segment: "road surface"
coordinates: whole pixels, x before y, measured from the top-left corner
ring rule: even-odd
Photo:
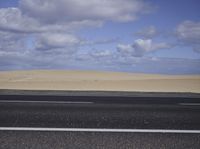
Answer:
[[[114,149],[118,148],[127,149],[156,149],[177,148],[186,149],[190,148],[195,149],[199,149],[200,143],[200,102],[198,97],[154,97],[128,97],[96,96],[68,96],[36,95],[0,95],[0,148],[30,149],[34,148],[43,149],[67,148],[74,149],[84,149],[103,148]]]

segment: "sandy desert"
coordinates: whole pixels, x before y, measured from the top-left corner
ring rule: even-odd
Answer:
[[[69,71],[47,70],[33,70],[29,71],[0,71],[0,89],[8,89],[31,90],[81,90],[86,91],[84,90],[95,91],[133,91],[138,92],[136,91],[143,92],[185,92],[200,93],[200,75],[169,75],[147,74],[132,73],[112,72],[85,71]]]

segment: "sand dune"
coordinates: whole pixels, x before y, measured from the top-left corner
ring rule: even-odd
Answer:
[[[85,71],[63,71],[41,70],[34,70],[32,71],[16,71],[0,72],[0,89],[8,89],[43,90],[88,90],[111,91],[134,91],[157,92],[189,92],[200,93],[200,75],[165,75],[143,74],[126,73],[114,72],[107,72]]]

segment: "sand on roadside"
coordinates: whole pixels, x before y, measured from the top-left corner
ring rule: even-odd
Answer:
[[[34,70],[30,71],[0,71],[0,89],[8,89],[31,90],[70,90],[93,91],[123,91],[156,92],[185,92],[200,93],[200,75],[168,75],[146,74],[129,73],[115,72],[108,72],[86,71],[69,71],[47,70]]]

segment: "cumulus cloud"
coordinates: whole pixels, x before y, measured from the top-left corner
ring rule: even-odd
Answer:
[[[158,35],[158,33],[157,29],[153,26],[149,26],[149,27],[143,29],[137,32],[136,31],[136,35],[137,35],[146,39],[152,38]]]
[[[126,54],[131,55],[135,57],[141,57],[145,55],[147,53],[162,49],[166,49],[172,47],[168,44],[163,42],[161,43],[152,43],[154,42],[150,39],[137,39],[137,41],[136,39],[132,45],[128,44],[128,45],[119,44],[117,47],[118,51],[123,54]]]
[[[29,32],[38,32],[36,31],[40,30],[39,25],[37,21],[22,14],[20,10],[21,9],[15,8],[1,8],[0,11],[0,30],[2,31],[6,31],[16,33],[24,32],[22,33]]]
[[[91,53],[90,54],[92,57],[97,58],[108,57],[112,55],[112,52],[109,50],[99,50],[93,49]]]
[[[117,47],[118,51],[123,54],[131,54],[133,52],[133,48],[132,45],[128,44],[126,45],[122,44],[118,44]]]
[[[119,21],[123,22],[135,20],[138,15],[148,10],[149,6],[142,1],[140,0],[100,0],[89,0],[85,1],[81,0],[30,0],[21,0],[20,3],[20,8],[24,14],[37,19],[41,21],[42,22],[49,23],[62,22],[71,21],[94,20],[108,20]]]
[[[108,44],[115,43],[119,41],[119,38],[107,38],[109,39],[104,39],[92,40],[94,41],[88,40],[86,39],[81,42],[82,45],[97,45]]]
[[[26,46],[25,45],[25,36],[23,35],[17,35],[12,33],[6,32],[4,32],[0,31],[0,51],[7,52],[17,52],[15,51],[21,52],[25,51]]]
[[[52,32],[61,32],[59,31],[66,32],[71,32],[83,27],[93,26],[98,27],[102,25],[102,21],[85,20],[79,21],[67,22],[61,23],[55,22],[51,24],[47,24],[41,23],[38,19],[30,17],[22,13],[22,11],[18,8],[1,8],[0,11],[0,19],[1,17],[0,24],[0,30],[15,33],[33,33]]]
[[[41,50],[48,50],[66,48],[75,46],[79,44],[80,44],[81,41],[75,36],[71,34],[54,33],[44,33],[40,35],[38,36],[40,37],[37,37],[36,45],[36,49]]]
[[[17,8],[10,7],[8,8],[0,8],[0,49],[1,65],[5,64],[5,67],[9,67],[17,65],[19,61],[23,62],[29,60],[27,59],[32,59],[32,60],[27,63],[34,64],[38,64],[42,65],[48,61],[54,61],[55,64],[60,59],[65,60],[75,52],[76,52],[77,48],[81,42],[79,38],[75,36],[74,32],[80,29],[85,27],[92,26],[98,27],[102,25],[102,21],[96,20],[86,20],[66,22],[60,23],[54,22],[53,24],[47,23],[45,24],[41,22],[37,18],[31,17],[23,13],[21,9]],[[30,43],[32,39],[30,41],[30,37],[35,39],[34,43]],[[25,67],[24,64],[20,63],[22,67]],[[34,56],[34,61],[32,58]],[[40,61],[40,63],[37,62]]]
[[[176,30],[176,33],[179,40],[185,44],[186,44],[192,47],[194,51],[200,52],[200,22],[186,21],[185,21],[178,25],[178,26]]]

